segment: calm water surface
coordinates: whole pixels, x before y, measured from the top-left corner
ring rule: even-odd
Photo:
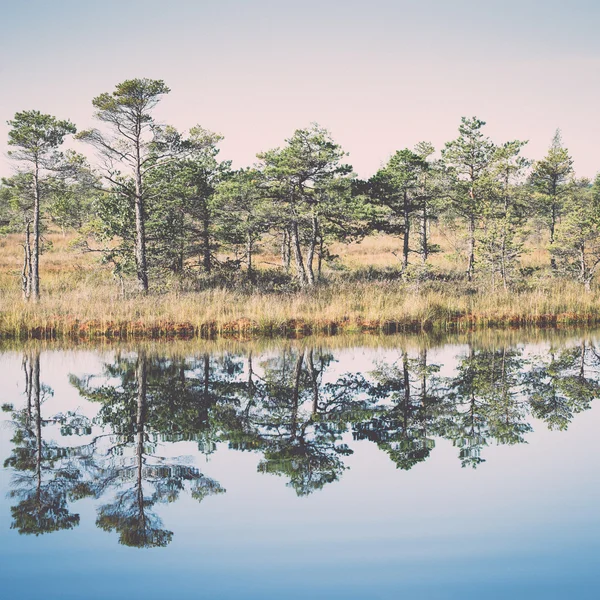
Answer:
[[[28,346],[0,354],[2,408],[0,430],[0,580],[3,599],[144,599],[445,598],[600,598],[600,345],[593,333],[560,337],[456,339],[437,345],[432,341],[388,338],[353,347],[306,341],[261,347],[138,346],[93,350]]]

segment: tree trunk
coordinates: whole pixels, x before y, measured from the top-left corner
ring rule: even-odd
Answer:
[[[206,273],[210,274],[212,270],[211,252],[210,243],[210,225],[209,218],[206,213],[202,221],[202,261],[203,267]]]
[[[585,291],[587,292],[591,291],[591,278],[589,275],[587,266],[585,258],[585,245],[581,243],[580,248],[580,278],[584,285]]]
[[[291,228],[292,245],[293,247],[296,266],[297,275],[302,286],[306,286],[308,282],[307,275],[303,260],[299,237],[298,224],[295,220]]]
[[[402,271],[405,272],[408,266],[409,258],[409,250],[410,228],[410,214],[408,202],[408,195],[405,189],[404,194],[403,211],[404,223],[403,252]]]
[[[471,215],[469,221],[469,255],[467,273],[467,278],[470,283],[473,279],[474,270],[475,256],[474,258],[475,246],[475,219],[474,215]]]
[[[253,241],[251,233],[247,233],[246,248],[246,263],[247,267],[248,279],[252,282],[254,278],[252,262],[253,245]]]
[[[557,216],[556,206],[553,201],[552,207],[550,229],[550,246],[551,258],[550,262],[552,271],[557,271],[557,265],[556,260],[552,252],[555,239],[555,231]]]
[[[176,263],[176,271],[178,274],[182,274],[184,269],[185,241],[184,233],[185,229],[185,219],[183,214],[179,214],[179,221],[178,225],[180,230],[179,239],[179,246],[177,254]]]
[[[28,218],[26,221],[24,248],[24,260],[22,272],[22,286],[23,298],[27,300],[30,298],[32,289],[32,267],[31,260],[32,256],[31,245],[31,222]]]
[[[507,230],[508,220],[508,199],[509,177],[507,172],[505,180],[504,209],[502,228],[501,245],[501,275],[504,289],[508,290],[507,263],[507,240],[508,234]]]
[[[31,287],[31,295],[34,301],[38,301],[40,297],[39,272],[40,236],[40,197],[39,174],[39,166],[36,160],[34,171],[34,196],[33,219],[33,251],[31,257],[31,279],[30,283]]]
[[[421,221],[421,258],[423,263],[426,263],[428,258],[428,241],[427,224],[428,220],[427,207],[427,202],[424,198],[423,203]]]
[[[318,255],[318,259],[317,280],[319,281],[321,280],[322,272],[322,266],[324,250],[324,239],[322,235],[320,235],[319,244]]]
[[[307,266],[308,283],[311,285],[315,285],[315,279],[313,267],[314,256],[318,238],[319,234],[319,229],[318,220],[317,216],[313,213],[311,221],[312,225],[312,229],[311,238],[307,254],[306,262]]]
[[[286,272],[289,272],[290,268],[291,254],[291,249],[290,236],[289,232],[287,228],[285,228],[282,235],[281,254],[282,265]]]
[[[143,191],[141,169],[141,160],[139,142],[136,147],[137,153],[137,159],[135,179],[135,206],[136,238],[135,249],[136,267],[139,290],[145,295],[148,291],[149,286],[148,279],[147,258],[146,249],[145,221]]]
[[[504,290],[508,289],[507,267],[506,260],[506,235],[504,231],[501,244],[501,276]]]

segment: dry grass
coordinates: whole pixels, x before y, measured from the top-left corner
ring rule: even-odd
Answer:
[[[52,247],[41,258],[42,301],[37,304],[23,302],[19,291],[20,252],[18,236],[4,237],[0,251],[0,337],[70,337],[80,338],[113,337],[206,337],[226,335],[242,338],[254,336],[293,336],[319,333],[421,331],[464,331],[477,327],[550,326],[596,323],[600,321],[600,298],[597,292],[584,294],[579,285],[548,278],[533,289],[516,293],[494,292],[448,283],[429,284],[420,286],[393,281],[345,281],[345,275],[367,267],[392,268],[399,262],[393,253],[400,250],[400,241],[386,236],[368,238],[359,244],[334,248],[347,270],[336,274],[332,283],[308,292],[288,293],[245,292],[222,288],[190,293],[171,292],[144,297],[134,296],[122,301],[119,290],[108,270],[100,267],[94,257],[75,254],[69,247],[70,239],[54,233],[48,237]],[[432,257],[433,266],[441,272],[457,274],[464,266],[446,253]],[[527,255],[526,260],[532,266],[544,264],[548,254],[538,250]],[[435,231],[433,240],[451,250],[451,244]],[[275,262],[276,258],[264,253],[263,262]]]

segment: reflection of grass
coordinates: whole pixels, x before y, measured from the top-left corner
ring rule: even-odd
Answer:
[[[548,255],[539,250],[526,255],[527,266],[540,269],[535,285],[531,282],[514,292],[487,292],[484,281],[470,288],[461,278],[462,263],[442,254],[433,257],[432,262],[437,278],[422,284],[402,283],[397,277],[399,240],[382,236],[367,239],[360,244],[333,248],[338,255],[341,270],[328,273],[329,283],[309,292],[257,292],[220,288],[194,292],[169,291],[147,297],[132,296],[120,300],[120,291],[108,270],[99,266],[94,257],[80,255],[69,249],[69,238],[50,234],[52,246],[41,258],[43,300],[37,304],[23,302],[18,287],[21,262],[18,236],[9,236],[0,242],[0,334],[6,337],[54,337],[71,336],[79,338],[114,337],[184,337],[226,335],[242,338],[253,336],[294,336],[312,333],[422,331],[464,331],[477,327],[586,325],[600,321],[599,293],[584,294],[578,284],[551,278],[542,268]],[[256,263],[275,262],[276,258],[264,252]],[[438,236],[437,242],[456,246]]]
[[[533,327],[516,329],[512,328],[499,329],[483,328],[460,332],[447,333],[438,331],[413,333],[379,334],[310,335],[296,338],[280,338],[257,337],[246,339],[219,337],[212,339],[118,339],[102,337],[92,339],[67,337],[52,339],[29,339],[25,340],[7,339],[0,340],[0,353],[14,352],[21,353],[29,350],[54,351],[91,350],[102,352],[138,353],[143,348],[148,356],[157,355],[172,358],[198,358],[207,354],[218,356],[227,353],[238,355],[280,353],[294,349],[318,349],[324,351],[339,351],[352,348],[427,350],[445,346],[470,344],[476,349],[490,349],[514,346],[518,344],[539,344],[550,343],[557,348],[584,339],[597,340],[600,330],[596,329],[569,327],[555,329]]]

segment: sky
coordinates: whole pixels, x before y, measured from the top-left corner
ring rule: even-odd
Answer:
[[[196,124],[224,135],[220,157],[232,160],[235,168],[253,164],[257,152],[282,145],[294,130],[316,122],[327,128],[349,154],[348,160],[361,178],[371,176],[394,151],[427,139],[439,149],[456,135],[461,116],[476,116],[486,121],[487,134],[498,143],[514,139],[530,140],[524,155],[536,160],[542,157],[558,127],[574,159],[578,176],[593,177],[600,169],[600,37],[597,33],[600,7],[598,0],[427,0],[320,0],[168,0],[102,0],[0,0],[0,176],[10,175],[12,167],[6,155],[7,121],[19,110],[35,109],[71,120],[81,129],[94,125],[91,99],[123,80],[138,77],[164,79],[172,91],[156,108],[156,119],[185,130]]]

